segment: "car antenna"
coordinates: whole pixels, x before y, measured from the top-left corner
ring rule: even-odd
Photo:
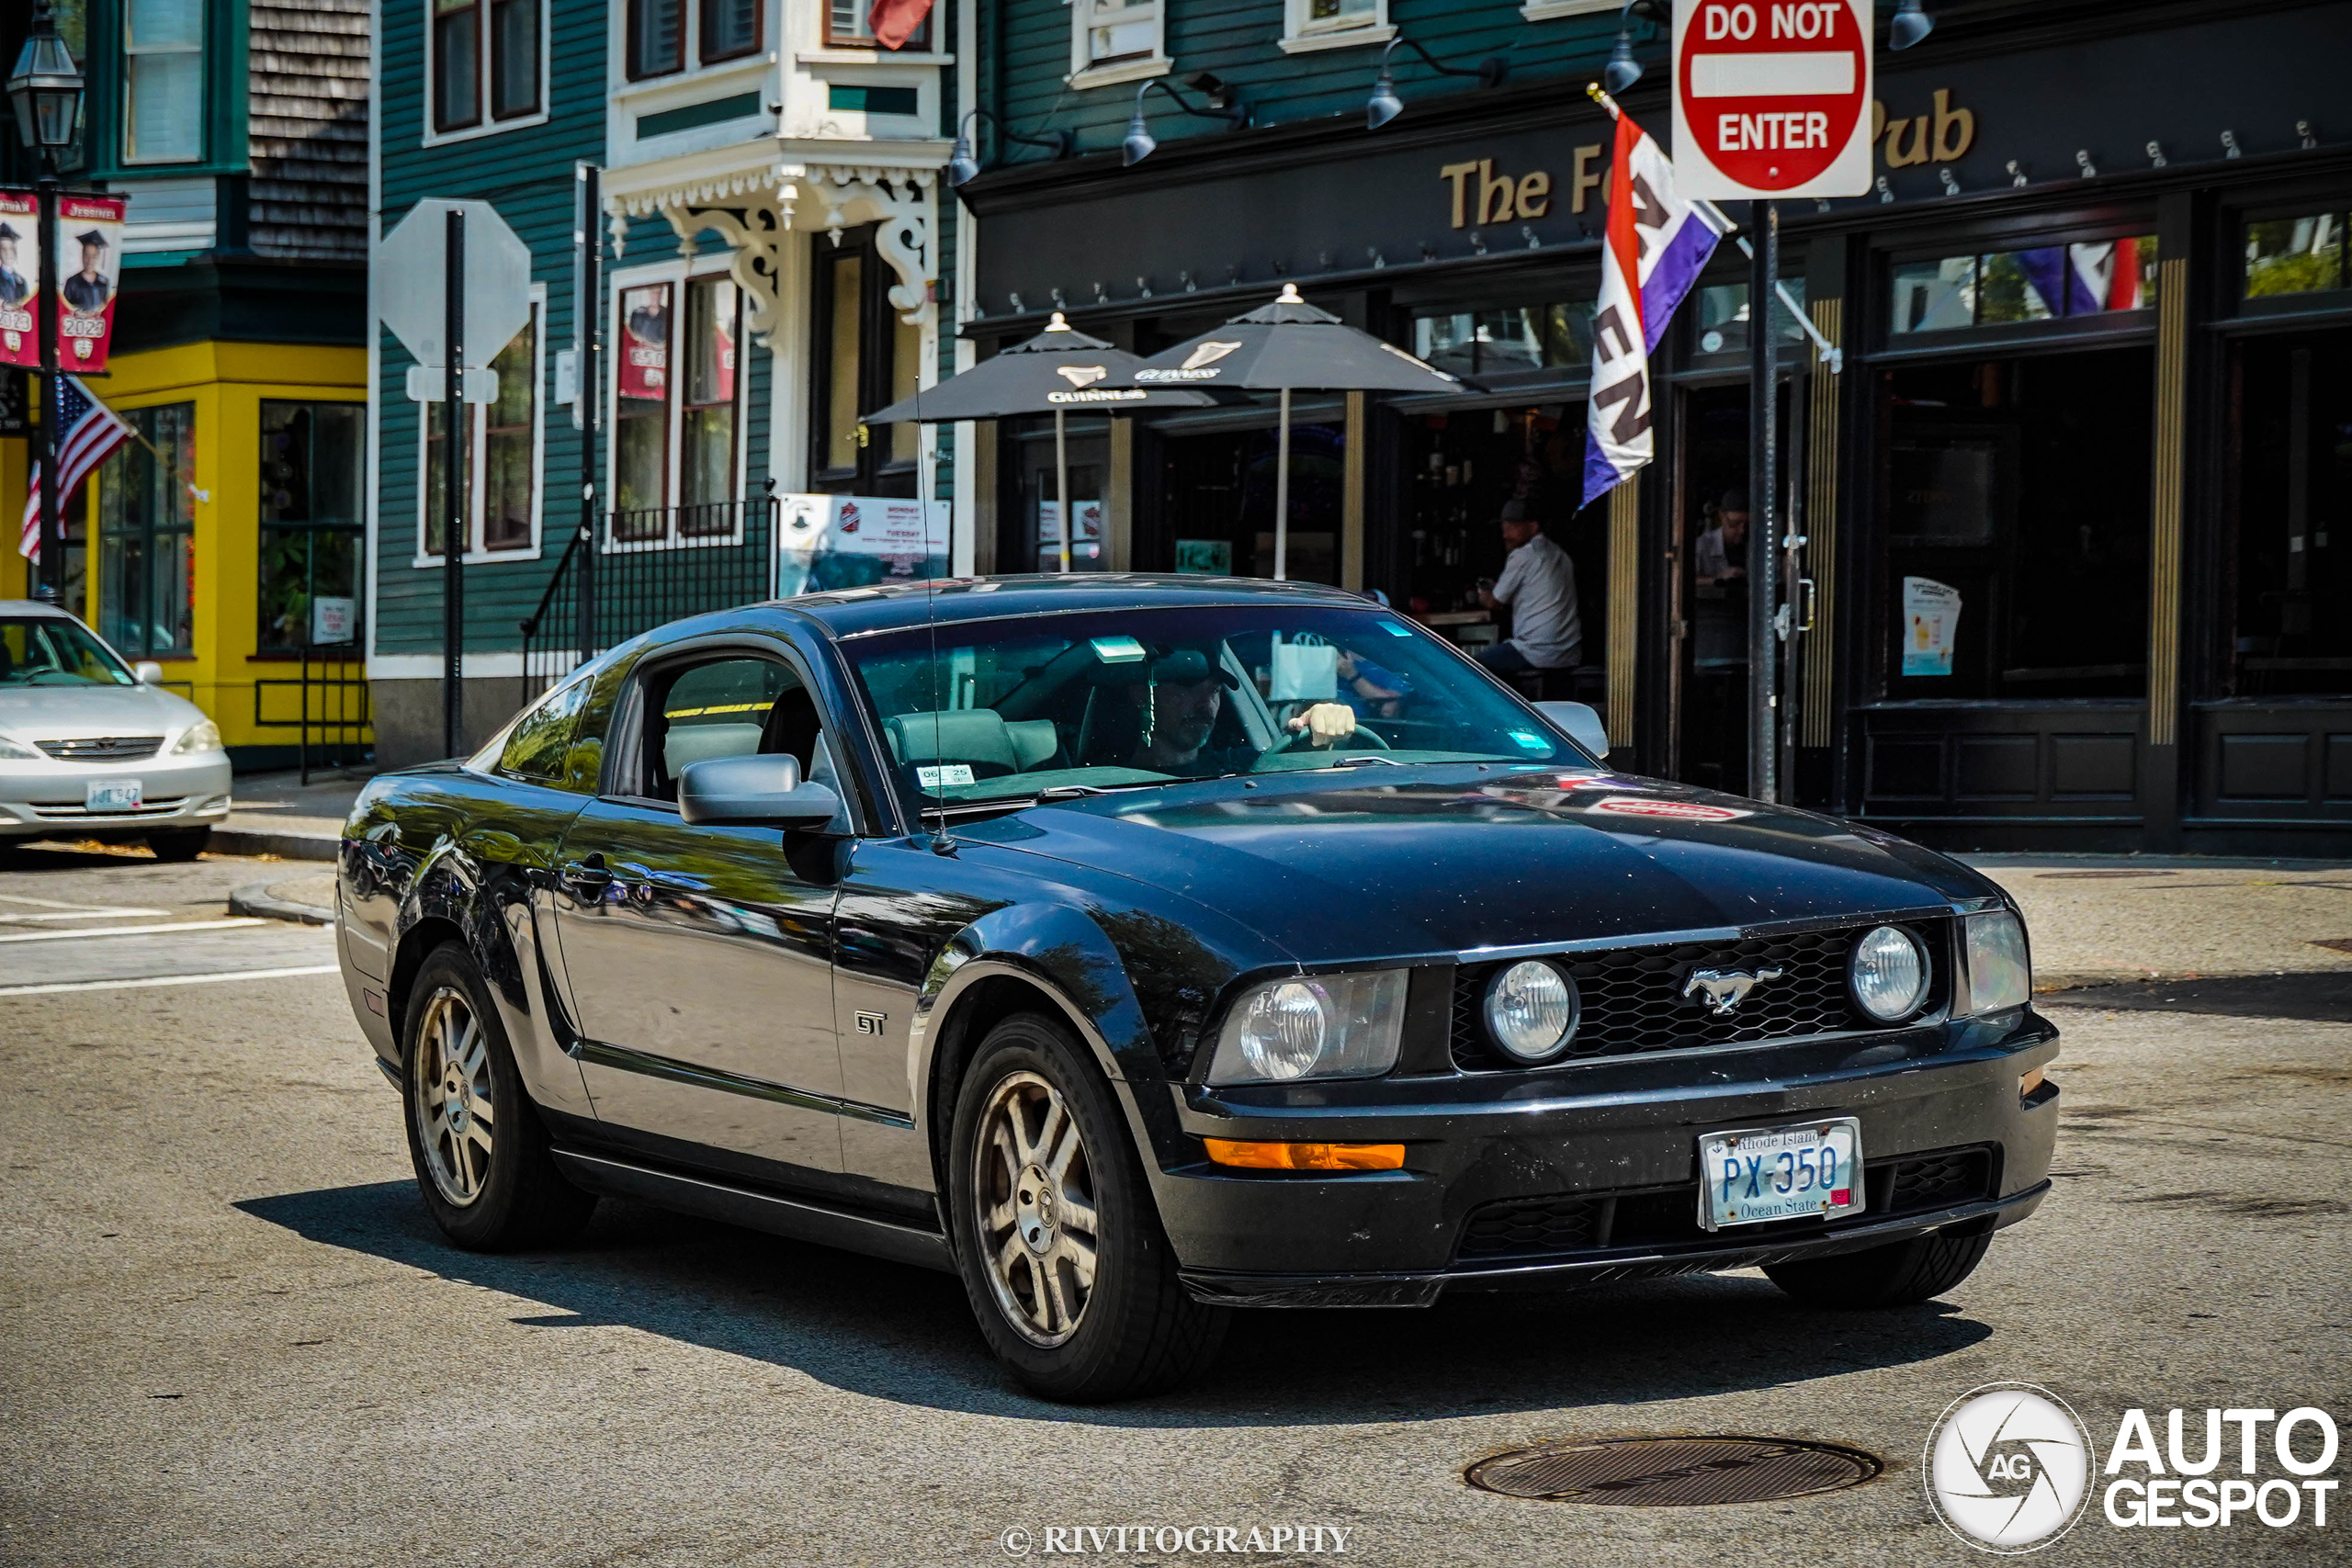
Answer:
[[[918,497],[922,514],[927,624],[929,636],[931,673],[933,691],[933,766],[936,781],[930,790],[937,804],[931,846],[935,853],[945,855],[955,852],[956,843],[949,830],[944,795],[938,793],[945,787],[942,710],[948,697],[940,668],[936,616],[936,581],[929,552],[929,525],[934,502],[932,497]],[[937,447],[934,440],[931,472],[933,497],[936,494]],[[921,382],[915,391],[918,434],[922,427],[920,418]],[[952,552],[952,528],[949,546]]]

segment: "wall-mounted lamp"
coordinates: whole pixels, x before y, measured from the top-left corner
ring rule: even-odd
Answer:
[[[1150,155],[1158,144],[1151,133],[1143,109],[1144,96],[1156,87],[1169,96],[1183,114],[1224,119],[1237,130],[1249,124],[1249,110],[1238,103],[1196,107],[1162,78],[1147,79],[1138,88],[1130,122],[1123,144],[1123,166],[1133,166]]]
[[[1409,47],[1430,67],[1442,75],[1476,77],[1481,90],[1498,85],[1507,75],[1508,62],[1500,56],[1489,56],[1474,68],[1459,68],[1443,64],[1415,40],[1400,37],[1392,39],[1384,50],[1376,80],[1366,106],[1367,130],[1377,130],[1398,116],[1403,107],[1395,91],[1391,57],[1399,47]]]
[[[1889,49],[1895,51],[1905,50],[1921,41],[1933,28],[1935,20],[1923,10],[1922,0],[1900,0],[1895,13],[1889,22]]]
[[[1628,0],[1621,9],[1621,22],[1603,74],[1606,85],[1612,95],[1623,95],[1642,77],[1645,70],[1634,57],[1631,23],[1634,0]]]
[[[1075,143],[1071,131],[1057,129],[1037,136],[1012,130],[997,114],[977,107],[964,116],[946,166],[949,185],[959,188],[981,172],[981,165],[976,154],[971,130],[974,118],[984,116],[996,125],[1000,136],[1006,141],[1051,148],[1054,159],[1069,156]]]

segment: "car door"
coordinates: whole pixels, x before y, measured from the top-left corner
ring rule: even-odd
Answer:
[[[676,775],[693,762],[717,757],[790,750],[820,781],[831,769],[814,703],[801,671],[779,646],[731,643],[641,664],[616,716],[604,791],[571,825],[558,857],[554,905],[585,1077],[600,1122],[651,1152],[693,1160],[697,1149],[727,1151],[786,1169],[760,1172],[778,1179],[841,1170],[837,1107],[842,1084],[831,997],[838,840],[828,833],[741,826],[687,826],[676,809]]]

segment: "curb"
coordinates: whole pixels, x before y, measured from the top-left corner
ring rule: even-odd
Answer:
[[[338,858],[339,838],[265,830],[238,827],[214,826],[207,846],[211,852],[237,855],[272,855],[289,860],[333,862]]]
[[[270,895],[267,882],[256,882],[236,889],[228,899],[228,912],[233,916],[262,918],[311,925],[327,926],[334,923],[334,912],[330,908],[277,897]]]

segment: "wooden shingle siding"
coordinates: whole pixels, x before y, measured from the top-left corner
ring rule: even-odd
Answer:
[[[259,254],[279,257],[365,261],[367,254],[369,8],[366,0],[250,0],[248,142],[251,161],[248,230],[250,245]]]

